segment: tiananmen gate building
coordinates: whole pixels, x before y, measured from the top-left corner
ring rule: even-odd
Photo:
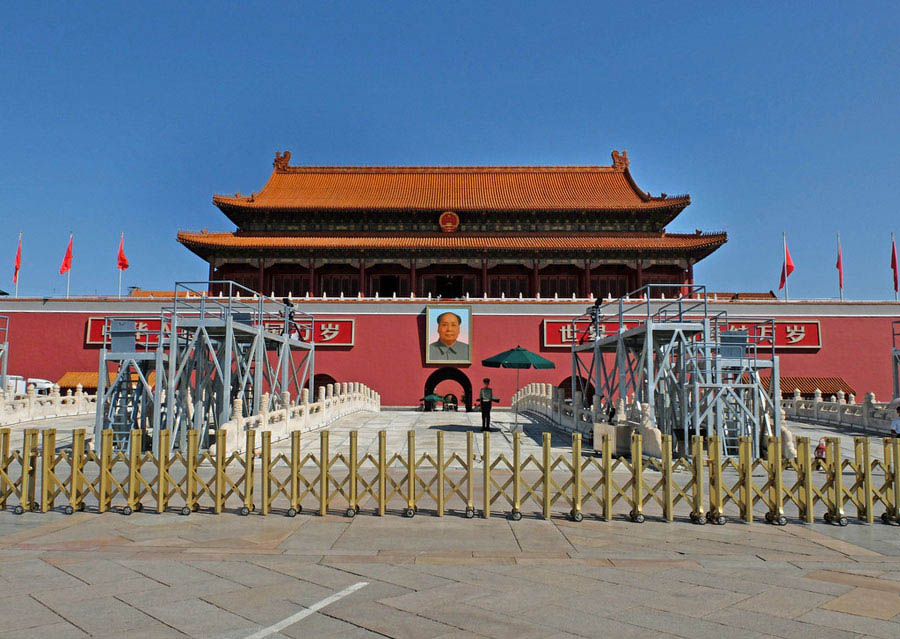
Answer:
[[[627,153],[612,152],[612,166],[570,167],[290,167],[290,152],[276,155],[273,172],[262,190],[247,196],[214,196],[213,202],[238,228],[234,233],[180,232],[177,240],[209,263],[209,280],[234,280],[249,288],[281,297],[289,294],[336,297],[432,297],[553,298],[621,296],[648,283],[685,284],[693,282],[693,266],[727,241],[724,233],[667,234],[665,227],[690,204],[690,196],[652,196],[638,187],[630,174]]]

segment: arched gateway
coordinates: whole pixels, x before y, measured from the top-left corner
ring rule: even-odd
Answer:
[[[466,375],[459,369],[452,367],[443,367],[434,371],[428,378],[425,383],[424,390],[424,396],[434,393],[438,384],[444,381],[449,380],[456,382],[461,386],[463,391],[461,401],[464,404],[467,411],[472,411],[472,384]]]

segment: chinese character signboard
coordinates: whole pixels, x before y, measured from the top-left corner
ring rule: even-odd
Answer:
[[[819,321],[803,321],[786,320],[774,322],[775,350],[804,349],[819,349],[822,345],[821,330]],[[593,325],[588,321],[583,321],[573,325],[572,320],[555,320],[545,319],[543,323],[543,346],[547,348],[570,348],[573,343],[584,343],[593,339]],[[735,322],[728,324],[728,331],[748,331],[749,335],[759,339],[751,340],[762,346],[771,345],[771,325],[767,323],[756,324]],[[619,322],[606,322],[599,325],[600,338],[615,334],[619,331]],[[624,328],[629,329],[637,326],[638,322],[627,322]]]
[[[316,318],[314,322],[313,333],[314,342],[317,347],[330,346],[353,346],[355,334],[355,319],[320,319]],[[155,346],[159,340],[160,319],[143,319],[135,318],[136,337],[136,343],[141,346]],[[103,334],[105,321],[105,317],[90,317],[87,322],[85,343],[89,345],[100,345],[104,343]],[[310,341],[309,326],[299,326],[300,333],[292,336],[303,341]],[[273,320],[266,328],[272,332],[280,333],[283,325],[281,320]]]
[[[819,321],[776,320],[774,324],[774,337],[776,350],[805,349],[819,349],[822,345],[821,327]],[[767,323],[761,324],[754,324],[742,322],[728,322],[728,331],[747,331],[752,340],[762,346],[771,346],[772,342],[771,335],[772,325]]]
[[[550,348],[570,348],[573,342],[580,344],[590,341],[594,338],[594,331],[592,323],[588,321],[582,321],[573,325],[572,320],[543,320],[543,346]],[[619,330],[619,325],[617,321],[600,323],[599,328],[599,337],[601,338],[616,334]],[[638,322],[625,322],[625,330],[638,326]]]

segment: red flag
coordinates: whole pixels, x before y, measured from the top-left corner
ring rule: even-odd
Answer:
[[[20,235],[14,265],[14,269],[13,284],[17,284],[18,280],[18,274],[20,269],[21,263],[21,237]]]
[[[896,245],[892,236],[892,250],[891,267],[893,271],[893,284],[895,293],[898,292],[898,263]]]
[[[118,250],[117,261],[117,268],[120,270],[125,270],[129,268],[129,263],[127,258],[124,252],[124,233],[120,239],[120,245]]]
[[[73,237],[70,233],[70,237],[64,257],[60,267],[59,273],[64,274],[71,270],[71,266],[73,254]]]
[[[843,290],[843,273],[842,252],[840,242],[838,239],[838,253],[837,258],[836,267],[839,272],[839,288]]]
[[[779,290],[783,289],[785,286],[787,278],[794,270],[794,265],[787,246],[785,242],[784,249],[784,260],[779,288]]]

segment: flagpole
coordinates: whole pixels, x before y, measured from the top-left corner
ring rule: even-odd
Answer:
[[[839,287],[840,301],[843,301],[843,289],[842,276],[843,270],[842,255],[840,239],[840,232],[837,232],[837,242],[838,254],[840,259],[841,265],[841,269],[839,272]]]
[[[122,272],[122,271],[117,262],[118,278],[118,298],[121,298]],[[120,247],[121,249],[124,239],[124,233],[122,231],[120,241]]]
[[[17,299],[18,296],[19,278],[18,276],[20,268],[17,268],[16,273],[15,291],[14,295]],[[20,229],[18,241],[17,258],[19,255],[18,250],[20,249],[21,245],[22,236],[22,232]]]
[[[69,299],[70,287],[71,267],[71,263],[66,272],[67,276],[66,299]],[[74,234],[73,232],[70,232],[70,244],[72,243]]]
[[[784,286],[785,296],[784,298],[787,302],[789,298],[788,291],[788,284],[787,261],[787,256],[786,235],[783,231],[783,272],[785,276],[784,278],[785,284]]]
[[[894,239],[894,232],[891,232],[892,242],[892,251],[894,252],[896,251],[896,247]],[[896,288],[896,286],[894,290],[894,294],[895,302],[899,301],[898,300],[898,292]]]

